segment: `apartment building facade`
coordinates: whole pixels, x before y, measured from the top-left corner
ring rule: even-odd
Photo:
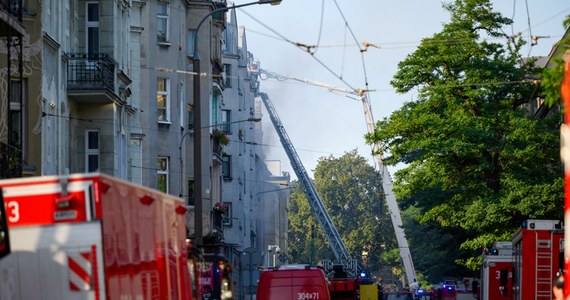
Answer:
[[[254,98],[259,82],[250,70],[255,58],[247,49],[245,29],[238,26],[235,10],[229,9],[220,14],[211,12],[228,7],[227,1],[203,0],[158,0],[17,1],[0,1],[0,87],[0,149],[2,178],[94,172],[101,172],[132,182],[160,190],[186,199],[188,206],[188,232],[190,239],[195,237],[196,214],[200,218],[206,251],[217,252],[225,256],[233,263],[236,288],[255,285],[251,280],[246,283],[244,277],[252,278],[253,266],[263,266],[267,245],[261,219],[262,203],[270,176],[263,153],[261,122],[261,103]],[[194,199],[195,181],[195,138],[200,138],[202,199]],[[200,134],[196,134],[195,102],[200,100]],[[194,72],[200,73],[200,93],[195,92]],[[228,207],[223,216],[214,209],[218,203]],[[195,54],[199,52],[200,68],[194,70]],[[194,213],[196,201],[201,202],[202,210]]]
[[[38,174],[41,162],[39,154],[41,135],[37,133],[38,124],[42,122],[40,89],[41,73],[41,60],[42,37],[41,30],[41,15],[37,14],[39,7],[38,3],[31,3],[22,0],[18,1],[0,1],[0,123],[0,178],[7,178]]]

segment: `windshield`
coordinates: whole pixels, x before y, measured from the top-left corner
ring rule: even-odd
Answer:
[[[410,294],[389,294],[386,296],[386,300],[413,300],[412,295]]]

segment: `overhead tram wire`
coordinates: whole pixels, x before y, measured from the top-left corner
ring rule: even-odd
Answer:
[[[355,90],[347,81],[343,79],[342,74],[337,74],[323,62],[314,55],[312,55],[311,49],[316,47],[294,42],[262,22],[244,10],[240,10],[255,21],[281,38],[282,40],[294,45],[308,53],[320,64],[328,71],[342,82],[349,88]],[[424,41],[417,42],[410,42],[410,47],[422,43],[430,43],[434,45],[443,44],[458,44],[464,42],[460,40],[437,41]],[[345,23],[346,27],[350,32],[355,42],[355,46],[359,48],[362,54],[362,49],[352,30],[348,24],[336,0],[334,1]],[[362,59],[365,78],[366,89],[368,89],[368,84],[364,58],[361,55]],[[570,9],[570,8],[566,8],[553,16],[559,15]],[[491,37],[487,37],[482,40],[497,39],[502,39],[498,37],[495,38]],[[350,45],[339,45],[346,48]],[[511,84],[514,82],[506,82],[506,84]],[[319,47],[328,47],[320,45]],[[502,33],[507,36],[505,32]],[[265,36],[272,37],[267,35]],[[524,31],[531,30],[530,29]]]
[[[376,41],[375,44],[381,44],[383,50],[393,50],[410,48],[414,48],[420,45],[422,41],[403,41],[399,42],[387,42],[381,43]],[[470,40],[466,39],[462,40],[460,39],[453,39],[455,40],[435,41],[424,41],[423,40],[424,44],[435,45],[447,45],[460,44]],[[319,48],[340,48],[357,47],[361,46],[354,44],[344,44],[320,45],[319,44]],[[247,28],[248,32],[264,36],[273,39],[277,40],[281,40],[280,38],[258,31]],[[486,37],[481,39],[486,41],[495,40],[503,40],[504,36],[499,37]],[[558,38],[563,36],[559,35],[557,36],[551,36],[548,38]],[[542,23],[533,24],[535,27]],[[549,21],[547,20],[541,23]]]
[[[528,6],[528,0],[525,0],[525,3],[527,15],[527,19],[529,35],[530,45],[527,55],[529,58],[532,50],[532,46],[534,46],[532,30],[530,15],[529,9]]]
[[[294,45],[296,45],[296,43],[290,40],[283,35],[278,32],[256,18],[245,10],[244,10],[240,8],[239,10],[258,23],[281,38],[282,40]]]
[[[301,43],[291,41],[283,35],[271,28],[261,21],[245,11],[246,10],[240,10],[264,27],[277,35],[284,41],[289,43],[310,54],[310,56],[318,62],[322,66],[334,76],[338,78],[342,82],[349,88],[355,90],[351,85],[340,76],[336,73],[328,66],[314,55],[313,56],[310,49],[314,48],[315,46],[306,45]]]
[[[356,37],[351,27],[345,17],[337,1],[338,0],[334,0],[334,2],[341,16],[345,23],[346,29],[347,27],[352,36],[360,51],[361,58],[364,76],[365,84],[365,90],[369,90],[369,86],[366,68],[366,64],[364,60],[364,57],[363,52],[367,51],[366,50],[366,49],[360,47],[360,43]]]
[[[316,45],[314,49],[313,54],[315,54],[319,47],[322,33],[323,24],[324,20],[324,16],[325,0],[322,0],[321,13],[320,23],[318,36]]]

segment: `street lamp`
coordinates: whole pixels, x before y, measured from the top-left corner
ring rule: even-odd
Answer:
[[[201,91],[200,87],[201,83],[200,60],[197,47],[200,27],[210,16],[217,13],[241,7],[258,4],[266,4],[268,3],[274,5],[279,4],[282,0],[262,0],[255,2],[219,8],[214,10],[206,15],[198,24],[195,30],[193,49],[193,78],[194,120],[194,127],[197,131],[197,135],[194,139],[194,168],[195,184],[194,189],[195,211],[195,237],[194,242],[195,246],[200,247],[202,246],[202,150],[201,131],[202,133],[201,114]]]
[[[273,265],[271,266],[275,267],[276,263],[276,258],[275,260],[276,254],[281,254],[281,248],[277,245],[268,245],[268,251],[267,264],[268,268],[271,263],[269,255],[269,253],[271,253],[273,258]]]

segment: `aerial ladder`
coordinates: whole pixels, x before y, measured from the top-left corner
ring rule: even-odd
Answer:
[[[404,231],[399,208],[393,190],[393,185],[389,171],[385,165],[384,165],[379,143],[374,143],[372,146],[375,160],[378,166],[382,181],[383,189],[386,199],[400,252],[400,256],[406,275],[407,282],[410,290],[414,291],[418,289],[419,285],[417,281],[415,269],[407,240]],[[363,106],[366,124],[368,133],[373,134],[375,130],[375,124],[372,113],[370,101],[367,96],[368,90],[360,89],[351,89],[343,88],[320,82],[296,77],[286,76],[265,70],[259,69],[260,76],[264,75],[268,78],[279,80],[292,80],[305,83],[316,86],[323,87],[331,92],[344,95],[351,99],[360,101]],[[296,164],[302,166],[300,159]],[[282,126],[279,120],[279,126]],[[293,165],[293,160],[289,157],[292,162]],[[268,106],[264,99],[267,108]]]
[[[313,212],[325,234],[336,258],[344,268],[345,271],[355,277],[357,276],[359,269],[356,259],[352,259],[344,243],[324,205],[323,202],[318,194],[314,185],[302,163],[280,119],[277,114],[273,105],[266,93],[258,92],[257,94],[262,100],[269,114],[271,120],[277,132],[286,153],[291,163],[293,169],[298,179],[302,189],[307,198]],[[332,269],[330,265],[324,266],[325,270]],[[326,261],[327,264],[333,264],[329,261]]]

